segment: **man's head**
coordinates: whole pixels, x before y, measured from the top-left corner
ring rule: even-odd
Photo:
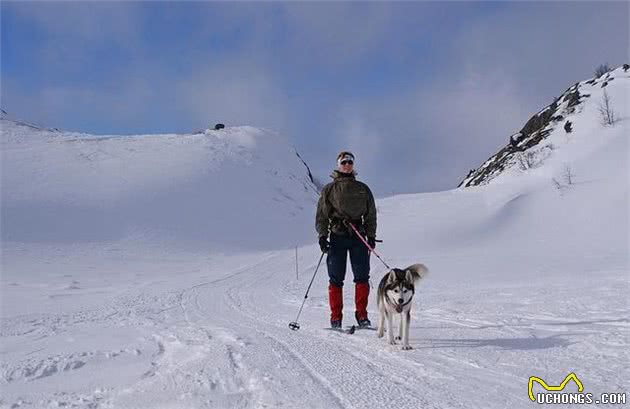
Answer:
[[[349,173],[353,172],[354,156],[351,152],[345,151],[341,151],[337,157],[337,165],[339,171],[345,173]]]

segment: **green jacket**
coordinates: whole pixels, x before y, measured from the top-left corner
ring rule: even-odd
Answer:
[[[375,202],[372,192],[366,184],[356,180],[354,173],[347,174],[334,170],[331,176],[334,180],[323,188],[318,202],[316,216],[316,229],[319,236],[328,236],[329,232],[344,234],[354,233],[343,224],[343,220],[350,220],[360,232],[366,234],[367,237],[376,237],[377,219]]]

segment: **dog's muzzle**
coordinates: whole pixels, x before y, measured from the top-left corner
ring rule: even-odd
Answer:
[[[397,301],[395,304],[391,298],[387,298],[387,302],[391,307],[395,309],[397,313],[402,313],[404,307],[410,303],[411,299],[406,302],[401,298],[400,298],[395,301]]]

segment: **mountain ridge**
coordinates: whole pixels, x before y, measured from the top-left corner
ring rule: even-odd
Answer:
[[[472,186],[477,186],[489,183],[503,172],[520,164],[519,155],[524,152],[530,152],[534,155],[533,148],[539,147],[562,124],[570,129],[567,133],[572,132],[572,120],[581,113],[587,101],[594,101],[593,94],[598,98],[602,89],[606,89],[616,78],[628,80],[628,65],[624,64],[600,76],[576,83],[568,88],[550,104],[531,117],[525,124],[522,129],[509,137],[509,142],[497,152],[484,161],[478,168],[470,170],[464,179],[458,184],[457,188],[464,188]],[[598,86],[600,92],[596,92]]]

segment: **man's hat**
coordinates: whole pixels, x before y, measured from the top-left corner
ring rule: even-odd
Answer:
[[[353,154],[351,152],[347,151],[343,151],[339,153],[337,157],[337,162],[340,166],[341,162],[349,160],[354,162],[355,159]]]

